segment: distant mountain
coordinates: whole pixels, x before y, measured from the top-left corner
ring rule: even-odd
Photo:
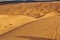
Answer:
[[[5,2],[0,2],[0,5],[7,4],[12,4],[19,3],[23,3],[34,2],[32,1],[3,1]],[[35,0],[35,2],[36,2],[36,1]]]
[[[60,0],[0,0],[0,5],[3,4],[8,4],[12,3],[10,4],[15,3],[19,3],[26,2],[24,3],[31,2],[46,2],[51,1],[49,2],[54,1],[60,1]]]

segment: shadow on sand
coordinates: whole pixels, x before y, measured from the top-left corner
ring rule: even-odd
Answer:
[[[56,40],[58,39],[54,39],[44,38],[37,37],[25,36],[16,36],[16,38],[24,38],[32,40]]]

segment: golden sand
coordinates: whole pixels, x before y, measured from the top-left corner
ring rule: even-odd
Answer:
[[[55,12],[60,13],[60,3],[58,2],[35,2],[33,3],[23,3],[11,4],[0,5],[0,14],[11,15],[23,15],[30,16],[35,18],[39,18],[45,15],[50,13],[51,12]]]
[[[59,24],[60,26],[59,21],[60,23],[59,19],[60,21],[59,17],[60,18],[59,14],[60,16],[59,12],[60,14],[60,3],[58,2],[36,2],[32,3],[24,3],[10,4],[0,5],[0,33],[1,37],[0,35],[0,40],[36,40],[38,39],[41,40],[50,40],[54,39],[52,40],[57,39],[59,40],[60,38],[60,37],[59,34],[60,36],[59,30],[60,32],[59,27],[60,29]],[[16,38],[16,36],[24,37],[28,37],[26,38]],[[35,39],[30,39],[32,38],[30,37],[34,38]],[[2,34],[4,35],[1,35]],[[36,39],[35,38],[38,38]]]

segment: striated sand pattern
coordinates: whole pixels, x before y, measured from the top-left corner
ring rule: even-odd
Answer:
[[[0,5],[0,40],[60,40],[60,19],[58,18],[60,18],[59,14],[60,16],[59,12],[60,14],[60,2],[33,2],[35,3],[31,2],[33,3],[23,3],[9,4]]]
[[[39,18],[43,16],[52,12],[53,12],[60,13],[60,3],[58,2],[33,2],[35,3],[31,2],[33,3],[23,3],[11,4],[0,5],[0,14],[11,15],[23,15],[30,16],[35,18]],[[55,14],[56,13],[54,13],[54,14]]]
[[[20,26],[17,28],[4,34],[0,36],[0,40],[60,40],[60,18],[59,20],[60,16],[55,16],[53,17],[46,18],[44,19],[40,19],[29,23],[24,25]]]

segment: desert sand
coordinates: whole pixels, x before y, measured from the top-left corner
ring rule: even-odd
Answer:
[[[40,2],[42,3],[38,2],[34,2],[36,3],[22,3],[12,4],[8,4],[0,5],[0,33],[1,37],[0,35],[0,40],[59,40],[60,38],[59,34],[60,36],[60,31],[59,33],[60,29],[59,31],[60,26],[59,28],[60,23],[59,25],[60,19],[58,18],[60,18],[59,14],[60,16],[59,12],[60,14],[60,3],[58,2]]]

